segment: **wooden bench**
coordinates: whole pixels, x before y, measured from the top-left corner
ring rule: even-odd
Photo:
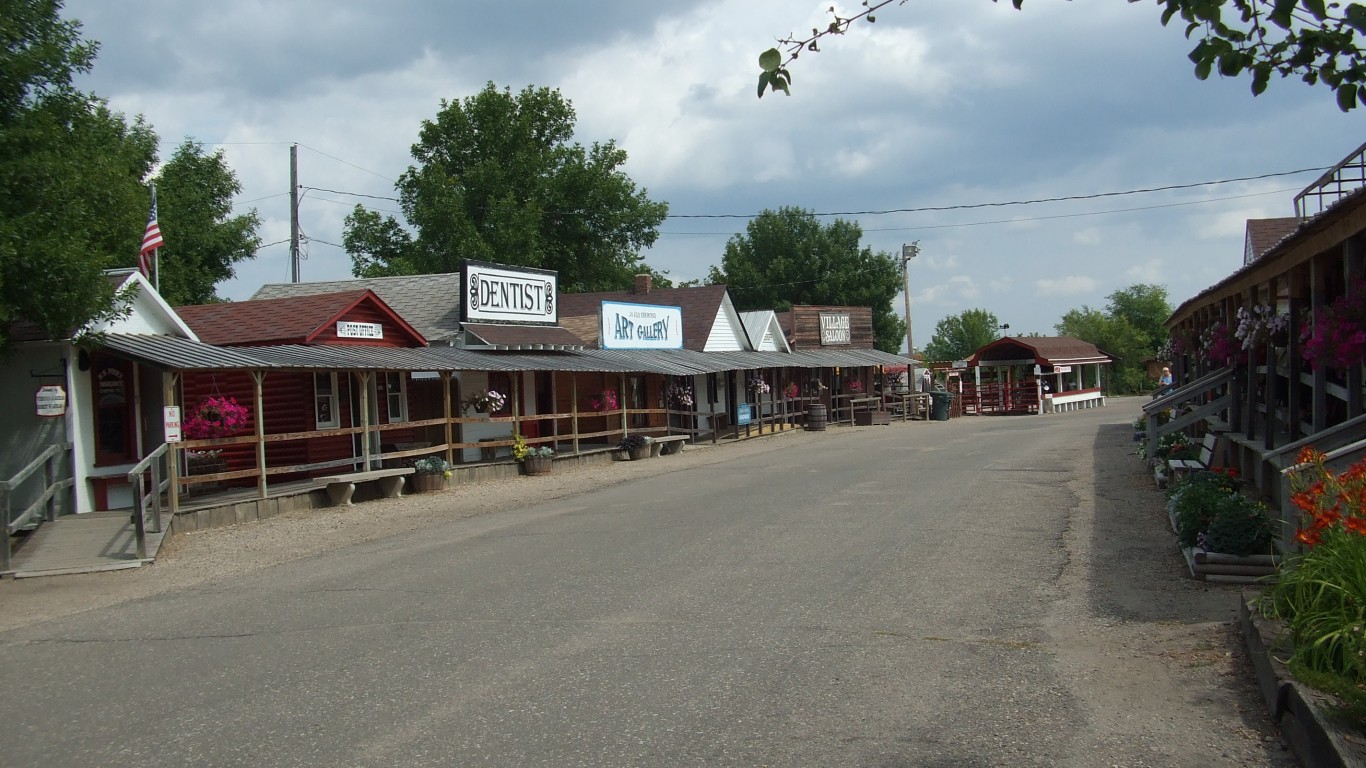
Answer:
[[[669,435],[667,436],[657,436],[652,438],[651,447],[651,456],[664,456],[681,452],[689,436],[685,435]]]
[[[1213,464],[1214,453],[1218,438],[1213,432],[1209,432],[1204,436],[1196,459],[1185,459],[1167,460],[1169,476],[1174,478],[1180,473],[1192,473],[1209,469]]]
[[[326,485],[327,492],[331,501],[334,506],[351,505],[356,483],[375,481],[383,498],[395,498],[400,496],[405,480],[405,476],[415,472],[414,467],[405,467],[364,471],[316,478],[315,482]]]

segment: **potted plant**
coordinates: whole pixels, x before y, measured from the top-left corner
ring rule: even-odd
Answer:
[[[619,406],[619,401],[615,390],[608,388],[590,397],[589,402],[590,408],[595,411],[608,411],[617,410]]]
[[[1300,453],[1290,474],[1291,504],[1300,514],[1296,540],[1303,550],[1283,560],[1275,580],[1257,604],[1264,616],[1281,622],[1288,639],[1288,667],[1299,679],[1360,708],[1364,698],[1362,686],[1366,679],[1366,634],[1362,630],[1362,606],[1366,604],[1366,585],[1361,576],[1366,555],[1366,461],[1358,461],[1339,474],[1327,469],[1324,454],[1308,447]]]
[[[1274,573],[1273,526],[1265,505],[1242,494],[1242,484],[1234,470],[1223,468],[1196,473],[1175,483],[1170,493],[1168,510],[1181,547],[1193,576],[1202,580],[1214,575],[1226,580],[1245,579],[1249,582]]]
[[[647,436],[636,434],[629,434],[619,444],[617,449],[628,454],[631,460],[647,459],[650,455],[652,439]]]
[[[413,477],[413,489],[417,492],[425,492],[443,490],[446,486],[446,479],[452,476],[452,466],[444,458],[437,456],[427,456],[416,460],[413,464],[415,471]]]
[[[1147,417],[1141,415],[1133,422],[1133,442],[1138,443],[1143,442],[1146,436]]]
[[[212,396],[204,399],[184,417],[183,432],[185,438],[193,440],[221,438],[233,435],[250,425],[250,411],[231,397]]]
[[[548,446],[529,446],[522,434],[514,434],[514,445],[512,450],[514,459],[520,463],[525,474],[530,475],[545,475],[551,473],[555,453],[554,449]]]
[[[666,393],[666,398],[667,402],[671,407],[682,410],[691,410],[695,402],[692,387],[686,385],[676,384],[669,387]]]
[[[749,392],[753,394],[756,398],[767,394],[771,392],[771,387],[767,381],[760,375],[755,375],[748,383],[747,388]]]
[[[502,410],[506,404],[506,396],[494,390],[484,390],[465,399],[461,404],[465,414],[472,410],[478,413],[495,413]]]

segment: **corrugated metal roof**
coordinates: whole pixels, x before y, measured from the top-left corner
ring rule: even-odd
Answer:
[[[172,370],[279,369],[350,370],[550,371],[648,373],[683,376],[738,370],[786,367],[853,367],[904,362],[902,358],[875,350],[856,350],[786,353],[767,351],[702,352],[685,349],[655,350],[593,350],[545,352],[536,354],[478,351],[447,347],[396,348],[363,346],[314,346],[292,345],[240,347],[220,347],[177,337],[151,335],[111,334],[106,339],[108,348],[147,363]]]

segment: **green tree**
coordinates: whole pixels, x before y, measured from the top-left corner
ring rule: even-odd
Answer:
[[[221,150],[206,155],[200,143],[186,139],[158,174],[159,221],[166,243],[160,250],[160,292],[172,306],[216,302],[215,284],[234,276],[236,263],[254,257],[260,241],[257,231],[261,220],[254,209],[244,214],[232,215],[232,197],[241,190],[241,184],[226,163]]]
[[[130,123],[96,97],[77,91],[72,84],[73,75],[91,70],[98,46],[81,38],[78,22],[60,19],[61,4],[55,0],[0,0],[0,119],[0,349],[10,348],[10,323],[23,318],[54,337],[62,337],[93,319],[116,311],[111,285],[100,275],[103,268],[134,265],[147,211],[146,191],[142,184],[155,162],[157,137],[139,118]]]
[[[1124,319],[1142,338],[1141,342],[1147,352],[1155,352],[1168,335],[1164,323],[1173,312],[1173,308],[1168,301],[1166,286],[1147,284],[1137,284],[1116,291],[1109,296],[1108,312],[1111,317]]]
[[[1272,76],[1297,77],[1310,85],[1321,83],[1334,91],[1338,107],[1345,111],[1366,102],[1366,59],[1355,36],[1366,31],[1366,8],[1359,3],[1328,3],[1323,0],[1157,0],[1164,27],[1178,17],[1185,25],[1186,37],[1198,41],[1188,56],[1195,66],[1195,75],[1203,81],[1216,72],[1226,78],[1248,73],[1254,96],[1264,92]],[[760,55],[759,97],[768,89],[790,93],[791,74],[787,67],[803,52],[817,52],[821,38],[842,34],[858,19],[875,22],[877,12],[894,0],[865,0],[862,11],[845,19],[831,6],[832,20],[824,29],[814,29],[808,37],[789,36]],[[1010,0],[1016,9],[1022,8],[1023,0]]]
[[[966,359],[979,348],[1000,338],[1000,322],[994,314],[983,309],[968,309],[955,316],[945,317],[938,322],[931,340],[923,349],[926,361],[950,361]]]
[[[417,235],[391,217],[383,217],[359,207],[348,217],[343,241],[358,277],[453,272],[465,258],[557,270],[562,291],[624,290],[641,267],[640,249],[654,244],[668,204],[651,201],[620,168],[628,156],[611,141],[586,148],[572,141],[576,116],[571,104],[554,89],[528,87],[518,94],[488,84],[481,92],[462,101],[443,102],[435,120],[424,121],[412,153],[415,162],[396,184],[405,220]]]
[[[1108,372],[1110,391],[1115,394],[1131,394],[1151,389],[1154,383],[1147,375],[1146,361],[1154,355],[1158,344],[1165,335],[1161,324],[1171,313],[1172,309],[1167,303],[1165,286],[1138,284],[1111,294],[1105,312],[1084,306],[1067,312],[1055,328],[1059,334],[1076,337],[1092,343],[1115,359]]]
[[[823,226],[813,213],[794,207],[783,207],[776,211],[765,210],[749,221],[745,234],[737,234],[728,241],[720,267],[711,267],[708,282],[727,285],[738,310],[771,309],[785,312],[795,305],[870,306],[876,348],[897,353],[905,334],[904,322],[891,307],[902,285],[898,263],[891,254],[860,246],[862,231],[858,223],[837,219]]]

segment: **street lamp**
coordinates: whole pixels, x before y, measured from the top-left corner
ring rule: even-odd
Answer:
[[[909,244],[903,244],[901,256],[906,312],[907,357],[914,360],[911,311],[911,300],[909,286],[908,262],[918,254],[918,241]]]

